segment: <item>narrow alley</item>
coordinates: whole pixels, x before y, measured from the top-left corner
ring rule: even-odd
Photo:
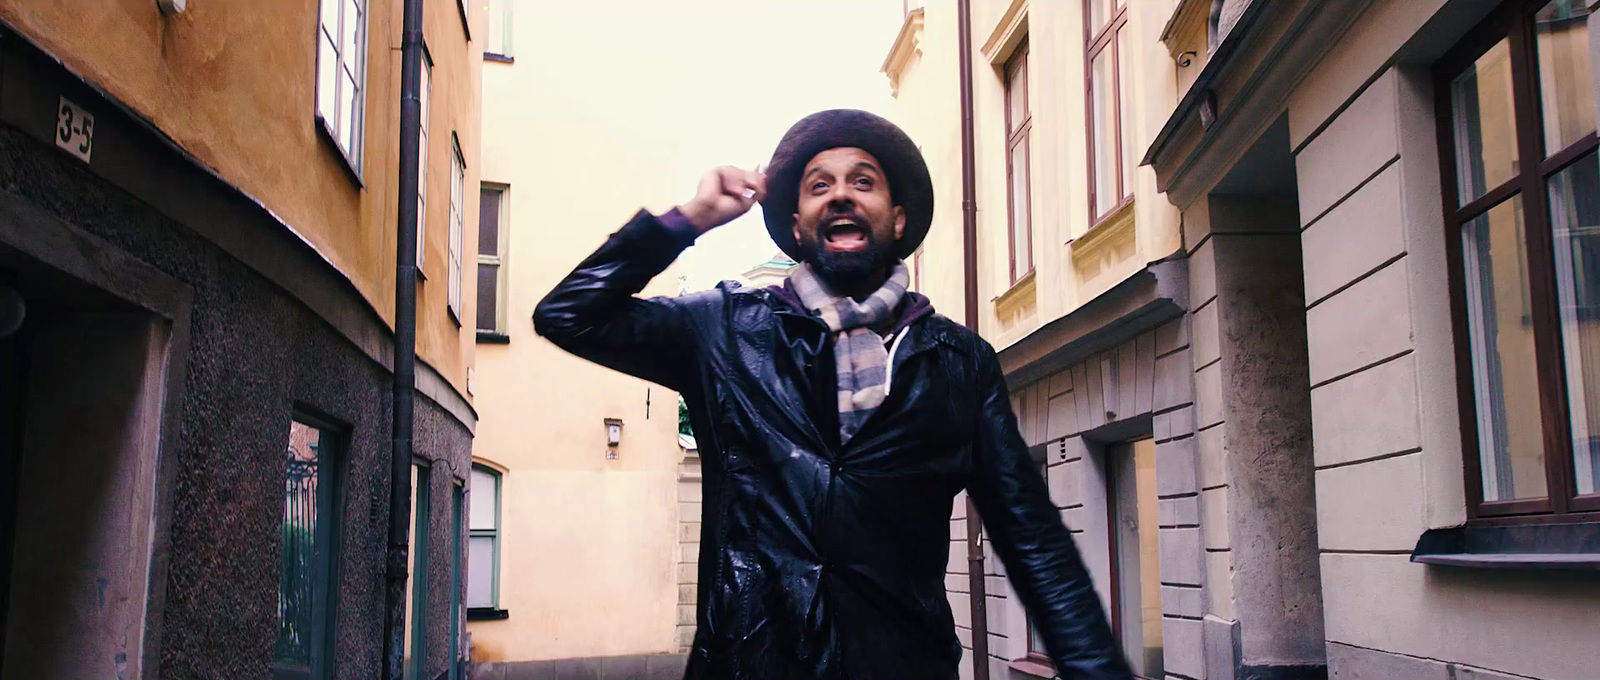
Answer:
[[[0,679],[556,680],[823,677],[886,680],[882,656],[917,680],[1072,678],[1170,680],[1600,680],[1600,312],[1599,0],[69,0],[0,1]],[[860,154],[835,186],[827,153]]]

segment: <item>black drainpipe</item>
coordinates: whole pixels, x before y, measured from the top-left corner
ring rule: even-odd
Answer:
[[[971,46],[971,15],[970,0],[958,0],[958,56],[962,173],[962,217],[963,221],[965,325],[973,332],[979,331],[977,264],[977,237],[975,183],[975,152]],[[987,680],[989,676],[989,662],[986,605],[985,562],[982,541],[982,531],[975,505],[969,493],[966,511],[967,542],[973,654],[974,680]]]
[[[410,493],[410,471],[413,449],[413,403],[415,386],[416,260],[419,216],[417,206],[421,106],[419,94],[421,73],[423,0],[403,0],[402,77],[400,108],[400,153],[393,363],[391,469],[384,644],[385,680],[402,679],[409,549]]]

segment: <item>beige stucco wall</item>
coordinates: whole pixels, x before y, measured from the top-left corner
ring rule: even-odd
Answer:
[[[1072,311],[1181,245],[1177,210],[1155,189],[1155,176],[1149,168],[1135,168],[1132,204],[1125,219],[1109,220],[1089,236],[1084,30],[1081,2],[972,2],[972,27],[979,277],[980,334],[1001,349]],[[920,15],[911,15],[884,67],[897,92],[891,114],[919,143],[932,173],[936,199],[935,221],[921,254],[920,288],[944,315],[964,320],[960,123],[956,3],[945,0],[926,2]],[[1010,281],[1003,64],[1025,31],[1029,47],[1034,281],[1012,288]],[[1133,147],[1142,152],[1176,103],[1176,67],[1158,38],[1176,3],[1168,0],[1129,1],[1125,56],[1132,77],[1124,84],[1123,105],[1131,108]],[[1078,471],[1080,456],[1057,455],[1053,447],[1047,479],[1101,589],[1109,586],[1109,570],[1104,527],[1086,518],[1104,515],[1104,476]],[[986,561],[992,677],[1020,677],[1002,663],[1026,655],[1026,618],[993,554]],[[957,503],[946,587],[963,645],[971,649],[964,505]],[[1018,399],[1041,405],[1040,412],[1020,415],[1029,443],[1040,443],[1078,432],[1078,427],[1045,427],[1044,399],[1026,395],[1044,391],[1049,379],[1017,390]],[[1182,341],[1160,350],[1181,359]],[[971,677],[971,663],[962,663],[962,677]],[[1082,445],[1069,438],[1063,451]],[[1084,509],[1098,502],[1099,512]],[[1187,611],[1172,603],[1171,612]]]
[[[481,418],[474,452],[477,459],[504,469],[499,606],[511,612],[507,620],[469,623],[475,661],[513,661],[673,652],[677,602],[678,486],[677,394],[573,357],[533,334],[531,318],[535,305],[557,282],[642,206],[660,212],[683,198],[669,175],[658,171],[671,162],[655,139],[654,110],[621,89],[597,88],[596,83],[625,81],[641,55],[628,49],[594,51],[593,40],[608,18],[579,4],[517,4],[513,11],[515,63],[484,62],[484,127],[484,181],[506,184],[507,345],[480,345],[474,389]],[[625,421],[618,460],[605,459],[604,418]],[[670,270],[652,283],[646,295],[676,294],[676,272]],[[640,46],[641,36],[616,36],[618,44]]]
[[[1392,56],[1444,3],[1378,3],[1287,100],[1292,140],[1295,146],[1302,223],[1311,375],[1319,538],[1327,635],[1334,674],[1372,662],[1376,651],[1431,677],[1444,675],[1444,662],[1533,678],[1571,680],[1593,677],[1600,629],[1600,589],[1593,580],[1553,573],[1441,568],[1412,563],[1407,555],[1425,529],[1459,525],[1466,519],[1461,438],[1451,324],[1431,73],[1427,67],[1389,67]]]
[[[162,16],[156,2],[47,2],[0,0],[0,18],[152,123],[203,164],[262,204],[348,278],[383,319],[392,321],[394,305],[395,241],[398,201],[400,47],[402,14],[401,0],[368,0],[364,151],[359,183],[315,120],[317,0],[274,2],[190,2],[182,14]],[[440,0],[425,4],[424,34],[434,62],[429,185],[428,280],[419,286],[418,351],[421,359],[436,368],[463,396],[473,352],[473,279],[464,277],[463,320],[459,326],[445,311],[451,131],[459,134],[470,188],[478,183],[478,139],[479,43],[471,43],[457,2]],[[467,192],[464,244],[476,243],[477,193]]]
[[[1089,230],[1083,10],[1080,3],[1034,3],[972,2],[972,25],[980,313],[981,333],[1000,349],[1065,315],[1153,261],[1179,249],[1178,212],[1156,190],[1153,170],[1136,168],[1131,219]],[[962,320],[961,170],[955,2],[926,2],[920,31],[904,32],[901,41],[912,41],[911,56],[888,70],[897,88],[893,117],[921,144],[934,179],[937,202],[934,226],[924,247],[922,287],[944,314]],[[1003,64],[1021,35],[1025,30],[1029,45],[1034,281],[1030,295],[1026,283],[1011,287],[1009,269]],[[1176,102],[1176,67],[1158,38],[1176,3],[1166,0],[1129,3],[1125,58],[1133,75],[1124,86],[1124,106],[1132,107],[1133,148],[1144,150]]]

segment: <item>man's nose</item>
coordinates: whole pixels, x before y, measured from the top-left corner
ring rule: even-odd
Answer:
[[[852,197],[845,186],[841,184],[832,188],[829,198],[829,207],[834,210],[849,209],[854,209],[854,201]]]

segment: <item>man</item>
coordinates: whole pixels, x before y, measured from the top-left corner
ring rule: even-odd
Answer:
[[[935,313],[927,299],[909,291],[904,259],[922,242],[933,216],[932,184],[920,151],[898,127],[867,112],[834,109],[803,118],[782,139],[765,174],[724,167],[706,174],[692,200],[657,218],[641,211],[540,303],[533,320],[539,333],[577,356],[678,390],[687,402],[705,468],[697,628],[687,678],[949,680],[957,677],[961,650],[944,587],[953,500],[962,489],[970,492],[1000,558],[1063,678],[1131,678],[1078,554],[1018,431],[996,354],[978,335]],[[714,290],[677,298],[644,300],[633,297],[700,235],[741,215],[761,201],[768,231],[783,251],[802,263],[784,285],[754,291],[726,282]]]

